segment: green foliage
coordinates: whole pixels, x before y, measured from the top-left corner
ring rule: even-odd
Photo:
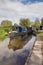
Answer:
[[[8,20],[3,20],[1,23],[1,28],[7,32],[11,29],[12,25],[12,22]]]
[[[2,27],[2,28],[5,32],[9,32],[11,29],[10,25],[9,27]]]
[[[0,29],[0,35],[5,34],[5,31]]]
[[[6,32],[4,30],[0,29],[0,41],[3,41],[4,40],[6,36],[5,37]]]
[[[17,22],[16,24],[15,22],[14,26],[18,26]]]
[[[34,22],[31,22],[31,26],[34,27]]]
[[[34,27],[38,28],[39,30],[40,26],[40,22],[38,18],[37,18],[34,23]]]
[[[23,26],[29,27],[30,25],[30,21],[27,17],[27,19],[20,19],[20,23],[19,24]]]
[[[1,26],[4,27],[12,26],[12,22],[8,20],[4,20],[1,22]]]
[[[38,34],[37,32],[38,36],[43,37],[43,32],[38,32]]]
[[[41,24],[43,27],[43,17],[41,20]]]

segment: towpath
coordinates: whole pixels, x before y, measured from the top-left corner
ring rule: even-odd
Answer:
[[[40,47],[43,45],[41,45],[43,41],[42,41],[38,36],[34,46],[30,57],[28,57],[26,62],[25,65],[43,65],[43,48]]]

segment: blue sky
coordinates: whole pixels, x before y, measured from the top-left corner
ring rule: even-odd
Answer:
[[[43,2],[43,0],[9,0],[13,2],[15,1],[19,1],[24,4],[26,5],[28,2],[34,3],[37,2]]]
[[[29,2],[33,3],[38,2],[43,2],[43,0],[22,0],[20,1],[24,4],[27,4]],[[13,1],[14,1],[15,0],[13,0]]]
[[[33,21],[37,18],[39,18],[39,21],[43,16],[43,0],[0,0],[0,7],[1,5],[0,10],[0,24],[2,20],[7,19],[12,21],[12,23],[19,23],[20,18],[28,18],[32,21]]]

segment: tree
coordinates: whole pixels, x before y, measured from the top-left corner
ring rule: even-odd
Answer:
[[[34,27],[38,28],[39,30],[40,26],[40,22],[38,18],[37,18],[34,23]]]
[[[1,23],[1,25],[2,29],[3,29],[7,32],[11,29],[12,25],[12,22],[8,20],[3,20]]]
[[[16,23],[14,23],[14,26],[18,26],[18,24]]]
[[[31,26],[34,27],[34,22],[31,22]]]
[[[43,17],[41,20],[41,24],[43,27]]]
[[[1,22],[1,26],[4,27],[12,26],[12,22],[8,20],[4,20]]]
[[[29,27],[30,25],[30,21],[27,17],[27,19],[20,19],[20,24],[19,22],[20,25]]]

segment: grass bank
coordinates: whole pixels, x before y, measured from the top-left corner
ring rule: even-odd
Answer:
[[[43,37],[43,32],[37,32],[37,35],[41,37]]]
[[[6,37],[6,32],[4,30],[0,29],[0,41],[3,41]]]

